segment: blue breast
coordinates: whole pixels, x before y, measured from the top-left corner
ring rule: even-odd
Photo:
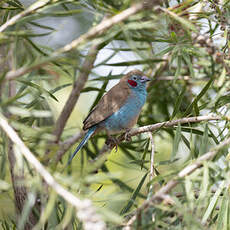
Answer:
[[[102,122],[104,127],[108,132],[112,134],[114,133],[118,133],[125,129],[130,128],[130,123],[132,123],[133,119],[137,119],[136,118],[139,114],[146,100],[146,96],[147,96],[146,90],[144,90],[140,92],[135,92],[135,91],[127,98],[127,102],[116,112]]]

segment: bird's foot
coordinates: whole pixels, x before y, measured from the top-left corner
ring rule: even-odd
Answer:
[[[125,135],[124,133],[124,137],[125,141],[130,142],[132,140],[131,137],[130,132],[129,134],[130,129],[127,129]]]
[[[109,136],[106,141],[105,144],[109,146],[109,149],[110,147],[112,149],[114,146],[117,153],[118,145],[118,141],[115,137]]]

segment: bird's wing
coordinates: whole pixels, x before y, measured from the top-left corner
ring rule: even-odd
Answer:
[[[102,97],[98,103],[88,115],[83,122],[84,126],[83,127],[84,131],[104,120],[115,112],[119,110],[125,103],[127,99],[130,94],[130,89],[126,83],[124,82],[120,82],[112,88]]]

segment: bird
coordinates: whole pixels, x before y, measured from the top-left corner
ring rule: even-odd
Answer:
[[[92,135],[104,129],[109,137],[112,135],[127,131],[135,125],[137,121],[142,108],[145,103],[147,97],[146,84],[150,80],[141,70],[136,69],[129,72],[121,78],[119,82],[113,87],[101,98],[96,106],[90,111],[88,115],[83,122],[83,130],[87,130],[86,134],[74,152],[68,160],[68,164],[70,164],[75,155],[78,153],[81,148],[85,145]]]

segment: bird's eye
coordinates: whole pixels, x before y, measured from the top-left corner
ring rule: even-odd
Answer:
[[[136,78],[134,75],[133,80],[137,80],[137,76]]]

